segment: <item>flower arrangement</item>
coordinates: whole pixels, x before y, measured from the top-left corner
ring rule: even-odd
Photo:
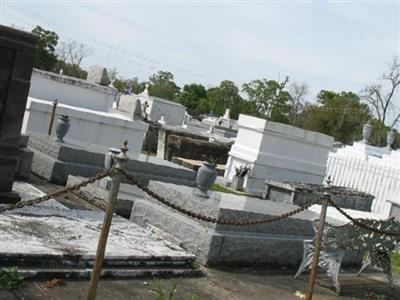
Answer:
[[[247,165],[242,165],[238,168],[239,167],[235,167],[235,176],[243,178],[244,177],[248,174],[251,170],[250,166],[246,164]]]

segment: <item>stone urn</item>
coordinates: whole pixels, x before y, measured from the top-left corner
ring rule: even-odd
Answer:
[[[236,191],[243,191],[243,189],[244,181],[245,177],[242,177],[234,175],[232,178],[231,188]]]
[[[54,140],[57,142],[63,143],[64,141],[63,139],[67,133],[70,127],[69,119],[68,115],[61,115],[58,120],[56,124],[56,137]]]
[[[202,166],[198,169],[196,179],[197,189],[195,192],[196,195],[207,198],[209,197],[207,193],[207,192],[210,188],[214,182],[217,176],[217,172],[214,164],[208,162],[204,162]]]
[[[365,123],[367,124],[364,124],[362,132],[363,138],[362,142],[366,144],[368,144],[368,141],[371,134],[372,129],[372,125],[369,123]]]
[[[389,132],[388,130],[387,137],[387,146],[385,146],[389,149],[391,149],[391,145],[393,144],[395,138],[395,134],[394,130],[390,130]]]

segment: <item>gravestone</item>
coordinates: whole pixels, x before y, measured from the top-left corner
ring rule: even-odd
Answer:
[[[96,65],[94,66],[89,67],[88,71],[87,80],[101,85],[106,85],[107,87],[110,83],[110,80],[109,80],[106,68]]]
[[[8,203],[17,202],[21,199],[18,194],[12,191],[13,183],[18,163],[20,134],[29,89],[33,63],[33,59],[36,52],[36,37],[31,34],[11,28],[0,25],[0,170],[0,203]]]

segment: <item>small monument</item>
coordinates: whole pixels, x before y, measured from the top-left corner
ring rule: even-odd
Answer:
[[[228,107],[225,111],[224,115],[221,117],[221,119],[228,120],[230,119],[230,110]]]
[[[136,102],[134,111],[133,116],[133,120],[141,120],[143,119],[142,114],[142,107],[140,99],[137,99]]]
[[[138,95],[144,97],[147,99],[149,98],[149,93],[148,88],[149,90],[149,85],[147,82],[145,85],[145,90],[144,88],[143,92],[142,92]]]
[[[94,66],[89,67],[88,71],[87,80],[101,85],[107,86],[110,84],[110,80],[109,80],[106,68],[96,65]]]
[[[13,184],[18,162],[20,135],[25,108],[29,89],[34,57],[36,52],[36,43],[37,39],[34,35],[21,31],[0,25],[0,55],[1,59],[0,70],[0,168],[0,203],[10,203],[20,201],[20,196],[16,193],[12,191]]]

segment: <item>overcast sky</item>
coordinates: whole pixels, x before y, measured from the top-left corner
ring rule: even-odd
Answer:
[[[173,73],[178,84],[196,82],[211,86],[217,85],[221,80],[228,79],[235,81],[239,85],[257,78],[277,79],[289,75],[292,81],[305,82],[310,86],[312,92],[311,99],[321,89],[360,91],[365,84],[378,78],[387,68],[388,63],[395,55],[400,56],[400,2],[395,1],[240,1],[145,1],[13,1],[1,0],[1,23],[31,30],[36,24],[57,32],[63,41],[74,39],[92,48],[92,55],[84,60],[83,67],[100,63],[108,68],[115,67],[123,77],[137,77],[142,80],[159,70],[167,70]]]

